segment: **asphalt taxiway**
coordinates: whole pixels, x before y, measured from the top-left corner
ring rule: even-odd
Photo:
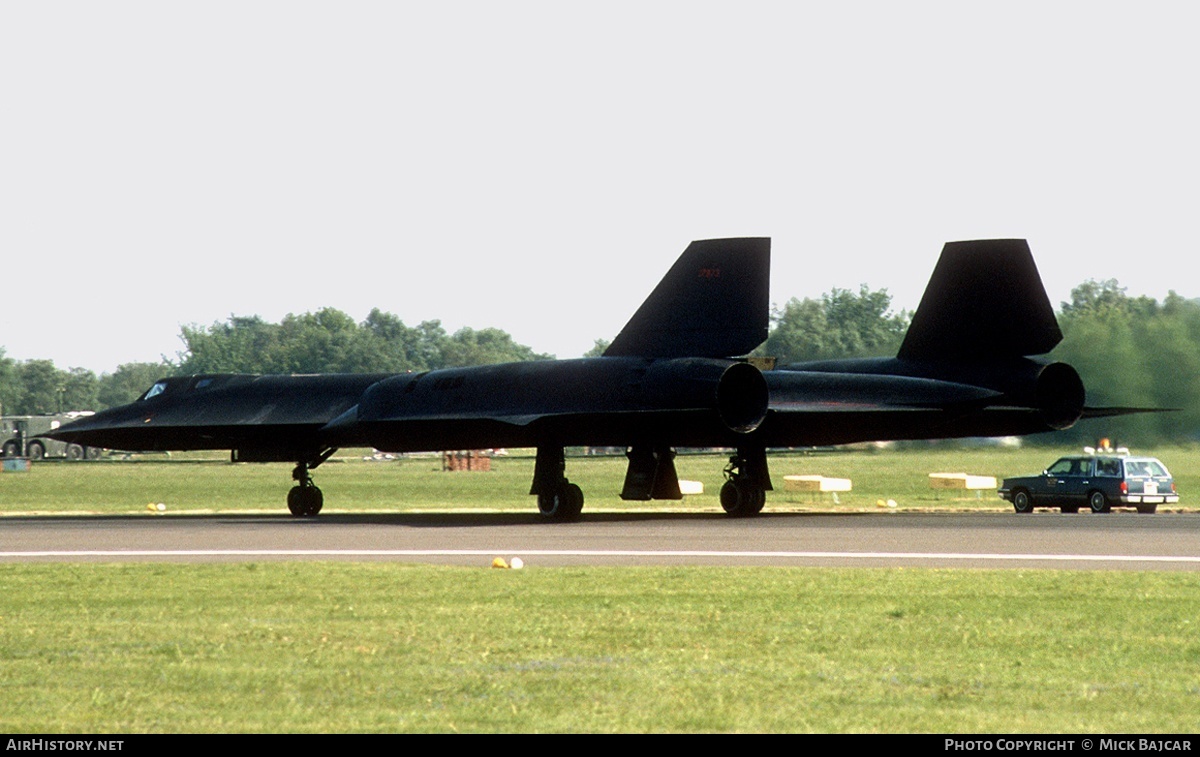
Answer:
[[[718,514],[592,512],[573,523],[546,523],[532,513],[342,514],[334,512],[310,519],[258,514],[97,516],[11,516],[0,519],[0,561],[169,561],[384,560],[471,565],[489,564],[493,557],[521,557],[528,566],[624,564],[628,565],[921,566],[925,567],[1200,570],[1200,513],[1074,515],[993,513],[764,513],[756,518],[734,519]]]

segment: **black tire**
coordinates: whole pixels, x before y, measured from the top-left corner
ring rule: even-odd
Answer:
[[[1022,514],[1032,513],[1034,508],[1031,497],[1028,491],[1023,489],[1019,489],[1013,492],[1013,505],[1016,512]]]
[[[579,486],[568,482],[563,484],[551,492],[538,494],[538,505],[539,513],[548,520],[562,521],[574,519],[580,515],[584,502],[583,493]]]
[[[569,483],[564,490],[564,509],[562,517],[565,519],[574,519],[579,517],[583,508],[584,502],[584,496],[582,490],[577,484]]]
[[[323,495],[320,489],[314,486],[295,486],[289,492],[287,499],[288,508],[292,515],[299,517],[312,517],[317,515],[323,507]]]
[[[738,486],[732,481],[726,481],[723,485],[720,491],[720,502],[723,509],[727,515],[734,517],[739,517],[744,514],[741,492]]]
[[[26,449],[27,457],[33,460],[42,460],[45,456],[45,447],[41,442],[35,441],[28,444]]]
[[[758,514],[764,508],[766,495],[764,489],[746,482],[730,480],[723,485],[720,492],[720,501],[723,509],[730,517],[744,517]]]
[[[67,445],[66,452],[66,458],[71,461],[78,461],[85,458],[85,452],[83,447],[75,444]]]
[[[1088,499],[1089,506],[1093,513],[1106,513],[1110,512],[1111,508],[1110,504],[1105,496],[1102,492],[1097,490],[1090,493]]]
[[[765,505],[766,499],[766,490],[759,487],[754,487],[751,496],[747,513],[749,515],[755,515],[760,514]]]
[[[8,441],[3,444],[2,452],[4,457],[17,457],[19,452],[18,446],[15,441]]]
[[[85,447],[87,460],[97,460],[101,459],[102,455],[102,451],[100,448],[92,447]]]

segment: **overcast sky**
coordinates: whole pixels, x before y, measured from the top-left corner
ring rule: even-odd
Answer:
[[[0,343],[9,357],[110,372],[121,363],[178,357],[180,326],[256,314],[270,320],[331,306],[361,320],[376,306],[411,324],[439,318],[448,329],[495,326],[536,350],[573,358],[617,332],[690,240],[726,236],[773,237],[773,302],[865,285],[890,290],[896,308],[915,308],[944,241],[975,238],[1027,237],[1055,305],[1086,279],[1118,279],[1132,294],[1200,296],[1196,218],[1200,203],[1197,10],[1183,2],[594,2],[23,2],[0,0]]]

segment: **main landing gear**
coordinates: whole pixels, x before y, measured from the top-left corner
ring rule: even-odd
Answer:
[[[323,495],[321,491],[314,483],[309,471],[317,467],[332,455],[337,449],[330,448],[310,459],[300,461],[293,470],[292,477],[297,483],[289,492],[287,498],[288,509],[294,517],[314,517],[321,511],[323,504]]]
[[[539,513],[548,520],[560,521],[573,520],[579,517],[584,503],[584,496],[579,486],[568,481],[565,475],[565,459],[562,447],[538,447],[533,482],[530,493],[537,496]]]
[[[772,489],[766,459],[765,449],[747,449],[739,448],[736,454],[732,456],[724,471],[726,480],[720,491],[720,502],[726,513],[733,517],[745,517],[759,514],[765,505],[766,491]]]
[[[739,447],[724,470],[726,481],[720,492],[720,502],[726,513],[734,517],[756,516],[764,507],[767,491],[772,490],[765,448]],[[538,447],[531,495],[537,495],[539,513],[547,520],[564,521],[578,519],[585,501],[581,489],[565,477],[565,460],[562,447]],[[634,446],[627,453],[630,462],[621,496],[625,500],[682,499],[673,461],[676,453],[669,447]]]

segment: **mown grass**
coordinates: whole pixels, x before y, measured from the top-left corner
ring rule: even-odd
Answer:
[[[1039,732],[1193,732],[1200,709],[1200,575],[1185,573],[749,568],[567,568],[508,571],[382,563],[259,563],[234,565],[0,565],[0,730],[12,732]]]
[[[1192,732],[1200,709],[1200,575],[1189,573],[753,568],[539,568],[514,571],[382,563],[258,563],[230,565],[128,564],[0,564],[0,729],[12,732],[579,732]],[[146,503],[166,502],[169,513],[251,509],[282,511],[291,467],[176,458],[171,460],[35,465],[31,472],[0,475],[0,512],[146,512]],[[813,473],[854,479],[854,491],[833,499],[775,492],[767,508],[864,509],[893,498],[902,509],[1007,509],[997,497],[953,496],[928,489],[928,472],[955,471],[1001,476],[1035,472],[1054,459],[1058,451],[937,448],[919,451],[773,455],[773,475]],[[497,458],[490,473],[442,473],[436,457],[370,464],[350,455],[317,471],[330,510],[531,509],[532,457]],[[626,466],[619,458],[570,459],[567,473],[588,492],[588,509],[646,508],[663,503],[623,503],[617,496]],[[682,454],[677,461],[681,477],[704,481],[706,493],[668,506],[716,511],[722,457]],[[1186,508],[1195,504],[1200,453],[1184,448],[1144,451],[1161,457],[1176,474]]]
[[[148,457],[132,462],[36,463],[29,472],[0,475],[0,513],[47,511],[117,513],[144,512],[148,503],[164,503],[170,512],[229,510],[282,510],[291,481],[290,464],[232,464],[214,455],[175,456],[171,459]],[[931,490],[927,481],[930,472],[961,472],[1002,477],[1040,472],[1063,451],[1040,448],[1009,449],[937,447],[923,450],[883,451],[837,451],[772,454],[770,464],[777,490],[769,495],[767,508],[816,510],[871,509],[892,499],[900,509],[1006,509],[1010,506],[991,492],[976,494]],[[535,506],[528,493],[533,470],[533,456],[517,454],[492,460],[492,471],[443,473],[437,457],[407,457],[385,462],[367,462],[352,452],[324,464],[314,472],[329,511],[468,509],[532,510]],[[619,498],[627,461],[622,456],[568,458],[567,475],[586,492],[585,511],[660,508],[719,511],[718,494],[726,458],[718,454],[682,454],[675,460],[680,477],[704,483],[704,494],[687,496],[682,502],[625,502]],[[1184,508],[1200,505],[1200,448],[1180,447],[1138,451],[1160,457],[1175,474]],[[782,476],[812,474],[852,479],[854,490],[837,496],[784,492]]]

